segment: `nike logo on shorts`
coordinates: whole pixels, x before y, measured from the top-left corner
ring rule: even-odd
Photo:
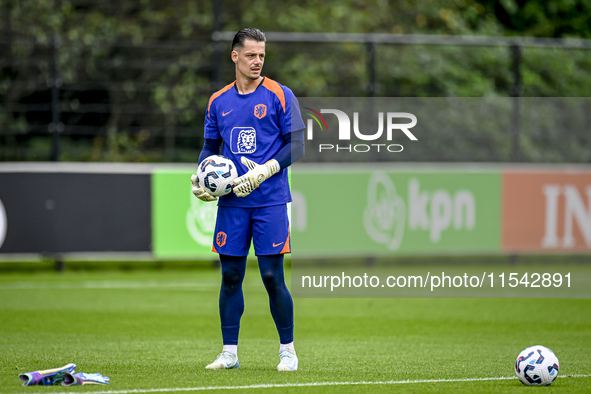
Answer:
[[[278,244],[273,243],[273,247],[276,247],[281,245],[285,242],[283,242]]]

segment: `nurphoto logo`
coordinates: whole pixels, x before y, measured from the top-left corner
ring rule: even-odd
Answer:
[[[360,120],[359,112],[353,112],[353,123],[345,111],[337,109],[321,109],[318,111],[308,107],[304,107],[305,111],[303,113],[309,116],[306,125],[306,135],[308,140],[313,140],[314,136],[314,122],[322,132],[329,132],[328,124],[325,118],[322,114],[330,114],[335,115],[338,123],[338,141],[376,141],[381,140],[385,130],[385,135],[387,143],[380,143],[338,144],[320,143],[318,146],[319,152],[334,151],[334,152],[365,153],[373,150],[378,152],[383,151],[394,153],[402,152],[404,148],[401,144],[395,144],[391,143],[396,132],[402,132],[410,141],[418,141],[417,137],[409,130],[418,124],[416,116],[411,113],[403,112],[378,112],[377,116],[378,126],[377,131],[370,133],[366,130],[360,130]],[[411,121],[404,123],[399,123],[399,119],[406,119]]]

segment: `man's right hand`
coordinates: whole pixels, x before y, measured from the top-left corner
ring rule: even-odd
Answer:
[[[203,201],[208,202],[217,200],[218,199],[214,196],[213,196],[200,186],[198,180],[197,175],[193,174],[191,177],[192,187],[192,193],[198,198]]]

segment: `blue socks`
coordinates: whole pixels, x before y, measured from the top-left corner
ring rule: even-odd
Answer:
[[[276,255],[258,256],[259,268],[263,282],[269,296],[270,310],[279,334],[281,344],[288,344],[293,342],[294,316],[294,309],[292,299],[284,280],[284,269],[283,265],[284,257],[281,253],[281,255]]]
[[[222,282],[219,301],[219,307],[223,340],[223,345],[237,345],[241,317],[244,311],[244,298],[242,290],[242,285],[246,268],[246,256],[238,257],[220,254],[222,270]],[[270,310],[279,334],[281,344],[288,344],[293,342],[293,325],[294,316],[292,299],[284,280],[283,255],[269,255],[267,256],[258,256],[259,268],[263,282],[269,296]]]
[[[237,345],[241,317],[244,311],[244,300],[242,286],[246,268],[246,257],[239,257],[224,255],[220,254],[222,270],[222,281],[219,300],[219,308],[223,341],[223,345]]]

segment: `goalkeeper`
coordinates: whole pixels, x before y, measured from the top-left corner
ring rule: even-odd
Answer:
[[[239,367],[237,352],[240,322],[244,309],[242,286],[251,239],[258,259],[259,269],[269,297],[270,308],[280,339],[278,371],[297,371],[298,361],[293,342],[294,321],[293,302],[284,280],[283,254],[290,252],[289,226],[286,205],[291,199],[286,168],[304,154],[304,125],[297,100],[289,88],[261,75],[265,57],[266,39],[259,29],[245,28],[236,33],[232,45],[231,59],[235,64],[236,80],[211,96],[206,113],[204,132],[205,143],[198,162],[211,155],[222,154],[236,163],[239,176],[234,182],[233,193],[220,197],[214,236],[213,251],[219,253],[222,270],[222,276],[219,305],[223,343],[222,353],[205,369],[230,369]],[[216,199],[199,186],[196,176],[192,176],[193,194],[204,201],[212,201]]]

